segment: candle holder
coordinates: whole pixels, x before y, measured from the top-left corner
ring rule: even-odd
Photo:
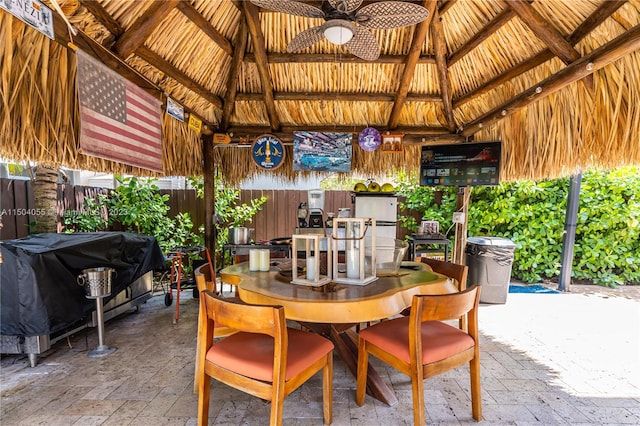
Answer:
[[[313,234],[296,234],[292,236],[292,279],[291,283],[296,284],[317,287],[331,282],[331,255],[332,249],[329,237],[325,235]],[[306,271],[304,276],[298,276],[298,251],[304,251],[305,255]]]
[[[333,262],[333,281],[337,283],[360,285],[365,285],[377,279],[376,272],[376,218],[334,218],[332,240]],[[369,225],[371,230],[365,239]],[[342,237],[342,230],[345,231]]]

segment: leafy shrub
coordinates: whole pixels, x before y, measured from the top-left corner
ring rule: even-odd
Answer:
[[[240,191],[235,189],[225,187],[224,183],[220,176],[216,176],[215,183],[215,212],[216,218],[215,222],[216,242],[216,255],[221,255],[223,246],[228,243],[228,229],[232,227],[245,226],[247,222],[251,222],[252,218],[262,209],[262,206],[268,199],[264,196],[252,200],[248,203],[238,203],[240,196]],[[204,198],[204,186],[202,177],[193,177],[189,179],[190,185],[196,189],[197,198]]]
[[[202,237],[192,232],[193,224],[189,213],[180,213],[173,219],[167,216],[170,208],[167,204],[170,195],[161,195],[153,180],[115,176],[120,185],[106,195],[101,193],[95,198],[85,198],[80,212],[65,212],[64,221],[67,232],[91,232],[105,230],[111,226],[119,224],[127,231],[154,236],[163,252],[166,253],[175,248],[193,245],[202,245]]]
[[[557,278],[560,272],[564,227],[569,182],[567,178],[535,182],[527,181],[504,183],[496,187],[473,187],[469,209],[468,234],[474,236],[487,235],[508,238],[517,244],[512,272],[513,277],[531,283]],[[628,167],[606,172],[588,172],[583,175],[577,224],[572,275],[575,279],[588,280],[600,285],[640,284],[640,167]],[[401,188],[407,198],[406,207],[420,211],[425,218],[441,221],[441,228],[450,224],[455,202],[455,193],[445,188],[442,205],[433,204],[434,189],[419,186],[407,180]],[[409,223],[413,219],[404,219]]]

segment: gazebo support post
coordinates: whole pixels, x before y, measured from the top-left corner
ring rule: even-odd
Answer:
[[[464,219],[462,223],[455,223],[455,243],[452,252],[452,257],[451,262],[462,265],[465,265],[465,250],[468,225],[468,205],[470,198],[470,188],[467,186],[457,188],[455,212],[460,212],[464,214]]]
[[[216,239],[214,222],[215,224],[215,169],[213,151],[214,147],[212,135],[202,135],[203,168],[203,178],[205,209],[205,245],[209,250],[212,255],[212,260],[215,269],[215,253]],[[211,278],[215,281],[215,276]]]
[[[558,285],[558,290],[567,292],[570,291],[571,276],[574,253],[575,238],[577,218],[579,203],[582,174],[580,172],[575,175],[571,176],[569,183],[569,189],[567,201],[567,207],[565,219],[565,227],[563,239],[563,243],[561,261],[561,266]]]

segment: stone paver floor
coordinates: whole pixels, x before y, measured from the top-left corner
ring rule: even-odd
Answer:
[[[482,383],[484,425],[639,425],[640,419],[640,289],[612,290],[573,285],[571,293],[551,294],[510,294],[504,305],[483,305],[480,310]],[[153,297],[136,312],[127,313],[106,323],[105,342],[119,350],[104,358],[87,358],[87,352],[97,346],[97,331],[89,329],[55,344],[51,350],[39,357],[37,366],[32,369],[26,356],[4,355],[0,361],[1,386],[0,425],[196,425],[197,396],[193,392],[193,375],[196,340],[197,302],[185,291],[181,298],[179,323],[171,324],[175,306],[165,308],[162,295]],[[393,408],[368,397],[363,408],[354,403],[355,381],[337,356],[334,368],[334,425],[412,425],[411,384],[405,376],[371,359],[384,379],[391,383],[401,402]],[[471,417],[467,368],[462,368],[425,381],[425,406],[428,424],[452,425],[476,423]],[[269,404],[213,382],[210,425],[268,425]],[[321,378],[317,375],[286,399],[283,423],[287,425],[322,425]]]

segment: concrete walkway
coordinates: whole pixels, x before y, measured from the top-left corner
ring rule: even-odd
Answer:
[[[640,291],[619,291],[573,285],[571,294],[510,294],[505,305],[483,305],[480,311],[484,425],[604,425],[640,425]],[[104,342],[119,349],[105,358],[87,358],[87,352],[97,346],[97,331],[90,329],[58,343],[31,368],[26,356],[5,355],[1,360],[0,425],[196,425],[197,396],[192,393],[197,311],[197,301],[191,298],[190,291],[182,293],[180,322],[173,326],[174,306],[165,308],[162,296],[153,297],[139,311],[124,315],[107,323]],[[406,377],[372,358],[372,363],[392,385],[400,401],[396,407],[389,407],[367,396],[364,408],[354,404],[355,380],[336,356],[334,375],[334,425],[411,425],[412,419],[410,383]],[[476,424],[471,417],[467,368],[460,369],[425,381],[427,423],[443,425]],[[210,418],[211,425],[268,425],[269,404],[214,382]],[[285,403],[284,425],[322,425],[321,380],[319,375],[292,394]]]

